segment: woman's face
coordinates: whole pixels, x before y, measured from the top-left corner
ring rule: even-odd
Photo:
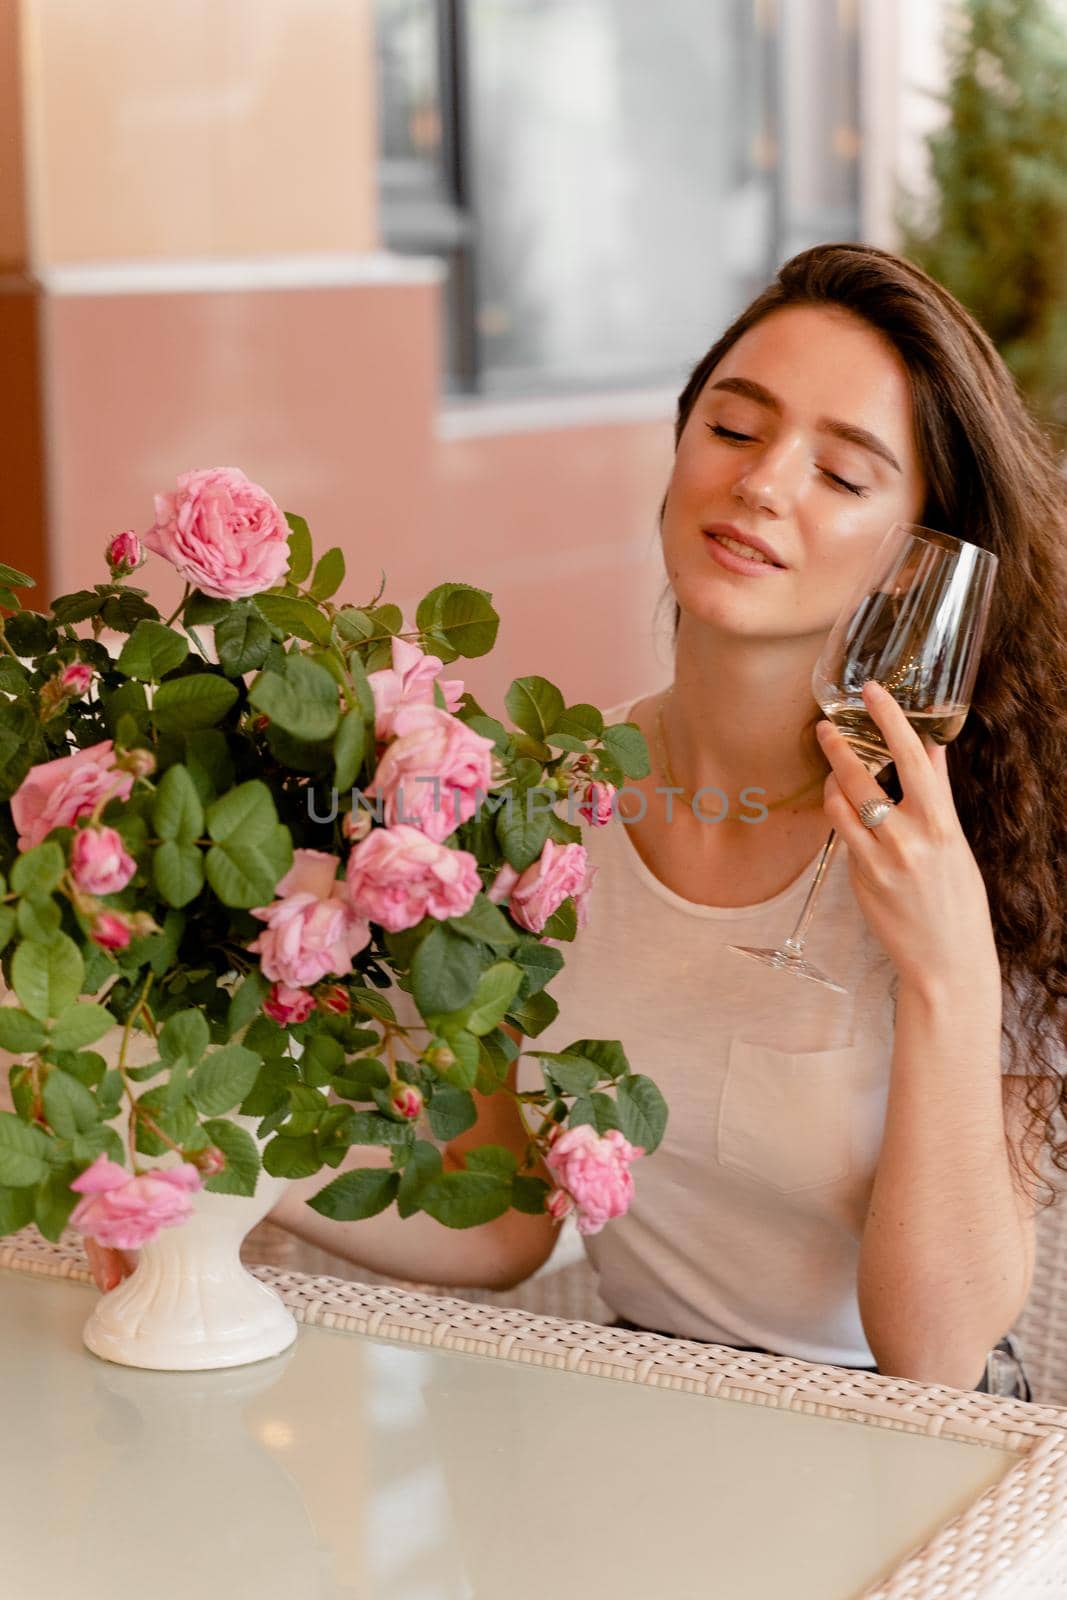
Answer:
[[[890,343],[864,321],[835,308],[800,306],[774,311],[743,335],[709,375],[679,440],[662,522],[663,554],[677,602],[693,619],[751,637],[776,638],[826,634],[879,542],[895,521],[918,521],[926,497],[913,435],[912,410],[906,368]],[[758,539],[779,565],[761,565],[755,573],[733,570],[716,557],[722,546],[717,534],[745,543],[746,536]]]

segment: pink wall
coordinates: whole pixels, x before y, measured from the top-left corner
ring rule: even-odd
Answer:
[[[360,284],[345,287],[235,293],[67,294],[48,297],[48,440],[50,463],[53,586],[59,592],[99,580],[104,539],[123,527],[149,525],[153,493],[193,466],[236,465],[264,484],[285,508],[308,516],[319,548],[339,542],[348,560],[347,594],[356,602],[371,598],[384,565],[391,596],[413,621],[415,603],[431,586],[451,578],[490,589],[503,620],[492,657],[464,665],[462,675],[487,708],[499,710],[510,678],[537,671],[557,681],[567,697],[607,704],[670,676],[651,638],[654,606],[664,580],[654,535],[655,515],[672,458],[670,421],[577,427],[449,441],[435,437],[438,401],[436,284]],[[155,561],[148,580],[167,602],[179,589]]]

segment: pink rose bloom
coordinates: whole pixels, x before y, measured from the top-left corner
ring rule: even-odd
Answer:
[[[218,468],[180,474],[175,493],[155,495],[156,522],[143,541],[149,548],[171,562],[186,580],[211,597],[231,600],[252,595],[272,587],[283,577],[289,566],[288,527],[282,512],[264,489],[251,482],[239,468]]]
[[[136,1249],[153,1239],[162,1228],[183,1223],[194,1211],[191,1193],[201,1188],[201,1176],[190,1162],[134,1176],[102,1153],[69,1187],[84,1196],[71,1213],[70,1224],[85,1235],[95,1239],[103,1246],[122,1249]]]
[[[266,1015],[280,1026],[303,1023],[315,1009],[314,997],[306,990],[292,987],[283,983],[275,983],[263,1002],[262,1009]]]
[[[329,974],[343,976],[351,970],[353,955],[369,943],[370,927],[353,908],[344,882],[336,879],[337,858],[326,852],[303,849],[294,851],[293,865],[277,886],[278,897],[270,907],[253,908],[253,914],[269,926],[248,949],[259,954],[262,971],[269,980],[297,988],[310,986]]]
[[[128,920],[120,914],[104,910],[94,918],[91,925],[90,934],[94,942],[106,951],[113,952],[125,948],[130,944],[133,931]]]
[[[54,828],[73,825],[80,817],[90,814],[103,798],[127,798],[133,786],[133,775],[117,771],[114,765],[113,742],[107,740],[71,755],[32,767],[10,800],[12,817],[19,834],[18,849],[23,852],[42,842]]]
[[[145,559],[141,540],[132,529],[117,534],[109,541],[106,551],[106,558],[113,577],[118,578],[128,575],[140,567]]]
[[[440,842],[474,814],[481,798],[487,796],[492,775],[491,756],[493,741],[480,735],[450,713],[428,704],[405,705],[393,716],[394,739],[381,758],[368,793],[383,798],[383,818],[390,826],[398,822],[415,826],[429,838]]]
[[[616,791],[615,786],[597,781],[592,781],[585,786],[578,812],[591,826],[604,826],[613,820],[612,802]]]
[[[441,921],[467,912],[481,888],[476,859],[470,852],[450,849],[414,827],[400,824],[389,828],[378,828],[350,853],[346,871],[350,900],[360,916],[393,932],[416,926],[427,914]]]
[[[78,888],[89,895],[108,895],[120,892],[129,882],[136,870],[136,863],[126,850],[121,837],[115,829],[109,827],[95,828],[81,829],[75,836],[71,856],[71,869]]]
[[[93,678],[93,671],[87,664],[80,662],[74,662],[65,667],[60,675],[60,687],[69,695],[80,696],[85,694],[91,685]]]
[[[502,865],[488,893],[488,899],[498,903],[510,898],[509,910],[512,917],[519,925],[534,933],[540,933],[551,916],[568,897],[574,897],[579,928],[584,928],[587,921],[586,899],[599,868],[589,865],[585,848],[577,843],[559,844],[548,838],[538,860],[520,874],[507,862]]]
[[[632,1146],[618,1130],[612,1129],[600,1137],[591,1125],[582,1125],[568,1130],[555,1140],[545,1157],[545,1163],[562,1188],[568,1192],[576,1205],[578,1232],[587,1236],[599,1232],[608,1220],[626,1213],[633,1196],[635,1185],[628,1165],[644,1154],[644,1148]],[[551,1214],[566,1214],[560,1202]]]
[[[389,739],[393,733],[393,717],[402,706],[417,704],[434,704],[433,688],[443,664],[439,658],[426,654],[410,642],[394,636],[392,640],[392,668],[378,670],[368,674],[374,697],[376,710],[375,733],[379,740]],[[458,710],[464,690],[463,680],[440,680],[440,686],[450,714]]]

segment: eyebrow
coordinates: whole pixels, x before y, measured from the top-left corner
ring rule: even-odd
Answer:
[[[818,430],[829,433],[877,456],[899,473],[902,469],[895,455],[879,437],[866,429],[836,419],[820,418],[817,424]],[[725,391],[750,400],[777,415],[781,415],[783,410],[782,402],[772,392],[753,380],[738,377],[719,380],[711,385],[711,389]]]

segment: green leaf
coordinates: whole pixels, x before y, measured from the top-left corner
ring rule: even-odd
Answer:
[[[366,738],[366,729],[362,712],[356,708],[343,714],[334,739],[333,752],[335,766],[334,785],[341,792],[349,789],[355,784],[363,761]]]
[[[217,728],[192,731],[185,736],[186,764],[201,802],[205,805],[234,785],[234,769],[226,735]]]
[[[449,1171],[430,1181],[419,1192],[419,1208],[450,1228],[467,1228],[488,1222],[502,1215],[510,1206],[511,1180],[496,1172]]]
[[[51,943],[59,932],[61,924],[61,912],[54,899],[50,897],[43,899],[24,898],[19,902],[17,916],[20,937],[46,945]]]
[[[0,1006],[0,1048],[16,1055],[34,1052],[40,1049],[45,1041],[45,1031],[41,1023],[20,1008]]]
[[[256,1081],[262,1062],[257,1054],[241,1045],[229,1044],[209,1055],[201,1062],[192,1080],[191,1097],[198,1111],[204,1116],[218,1116],[240,1104],[251,1091]]]
[[[8,586],[15,588],[36,587],[36,580],[19,570],[4,563],[0,563],[0,582]]]
[[[23,1188],[0,1189],[0,1236],[5,1236],[18,1231],[33,1221],[35,1206],[35,1190],[32,1186]]]
[[[344,1125],[345,1138],[348,1144],[369,1144],[387,1146],[397,1146],[410,1145],[414,1139],[414,1128],[410,1122],[400,1123],[377,1112],[350,1111]]]
[[[228,1008],[226,1024],[227,1036],[232,1038],[260,1014],[263,1001],[269,990],[270,984],[257,967],[250,971],[236,990]]]
[[[544,1031],[557,1016],[559,1008],[553,997],[542,991],[533,994],[524,999],[514,1002],[508,1014],[507,1020],[513,1023],[516,1028],[525,1035],[532,1038]]]
[[[416,622],[419,629],[428,635],[425,645],[446,663],[460,655],[470,658],[487,654],[494,646],[499,626],[499,617],[492,605],[490,593],[467,585],[447,583],[437,587],[424,597],[417,608]]]
[[[453,932],[478,943],[486,944],[494,948],[512,950],[520,941],[522,936],[512,925],[494,902],[490,901],[484,893],[479,893],[467,912],[459,916],[450,918],[449,925]],[[538,944],[538,949],[545,948]]]
[[[200,850],[195,845],[182,845],[170,839],[159,846],[153,856],[153,879],[160,894],[170,907],[180,908],[192,901],[204,886],[204,861]]]
[[[491,1172],[510,1179],[516,1173],[518,1166],[518,1158],[509,1150],[502,1146],[489,1144],[469,1151],[464,1156],[465,1170]]]
[[[374,1215],[386,1209],[397,1195],[400,1179],[398,1172],[383,1169],[361,1169],[344,1173],[306,1203],[320,1214],[335,1220],[360,1220]]]
[[[42,1093],[45,1115],[54,1132],[62,1138],[71,1138],[96,1126],[99,1120],[96,1102],[90,1090],[76,1078],[55,1067],[48,1075],[44,1083]]]
[[[430,1013],[454,1011],[467,1004],[473,998],[479,979],[481,964],[478,951],[468,940],[453,934],[446,923],[438,923],[425,938],[414,955],[412,966],[412,991],[419,1010],[424,1016]]]
[[[300,598],[271,594],[258,594],[255,604],[270,626],[275,637],[284,640],[293,635],[310,643],[325,645],[330,644],[331,624],[313,602]]]
[[[577,703],[566,708],[557,719],[552,730],[554,734],[565,735],[580,741],[583,745],[600,738],[603,732],[604,724],[602,713],[593,705],[586,703]]]
[[[34,1220],[41,1234],[52,1242],[57,1242],[81,1196],[70,1188],[70,1183],[77,1177],[77,1170],[73,1164],[65,1164],[62,1168],[49,1174],[38,1190],[35,1199]]]
[[[319,1171],[322,1165],[314,1136],[310,1134],[302,1138],[289,1138],[279,1133],[265,1146],[262,1157],[263,1167],[271,1175],[295,1179],[310,1176]]]
[[[630,1073],[631,1069],[620,1040],[580,1039],[566,1046],[563,1053],[568,1056],[579,1056],[593,1063],[602,1078],[606,1077],[617,1079]]]
[[[548,1082],[546,1086],[551,1094],[553,1084],[561,1094],[574,1096],[587,1094],[593,1090],[599,1081],[599,1074],[595,1066],[576,1056],[570,1056],[564,1053],[551,1053],[539,1056]]]
[[[549,1187],[542,1179],[518,1173],[512,1180],[511,1197],[511,1204],[514,1209],[525,1214],[538,1215],[545,1213]]]
[[[651,1154],[660,1144],[667,1122],[667,1107],[662,1095],[652,1080],[642,1075],[631,1074],[618,1079],[616,1091],[616,1103],[621,1131],[632,1144],[642,1146],[647,1154]]]
[[[173,1014],[166,1022],[160,1032],[158,1042],[159,1054],[164,1061],[171,1063],[184,1056],[190,1066],[195,1066],[207,1050],[210,1040],[208,1023],[202,1012],[193,1007]]]
[[[117,670],[134,680],[157,682],[166,674],[182,664],[189,652],[189,646],[185,637],[163,623],[150,620],[141,620],[137,625],[120,652],[117,663]]]
[[[540,857],[549,834],[549,817],[544,813],[527,816],[525,804],[517,804],[498,812],[495,819],[495,833],[507,862],[521,873]]]
[[[541,676],[529,676],[514,680],[506,693],[505,705],[514,723],[535,739],[543,742],[565,709],[564,697],[555,685]]]
[[[406,1160],[397,1193],[397,1209],[401,1218],[406,1218],[418,1211],[420,1194],[424,1186],[442,1173],[442,1156],[435,1146],[426,1141],[416,1140]]]
[[[175,1106],[167,1106],[169,1084],[160,1084],[146,1091],[137,1101],[138,1107],[147,1112],[175,1144],[185,1147],[194,1136],[199,1126],[192,1108],[185,1099]],[[141,1154],[157,1156],[166,1154],[170,1147],[145,1125],[144,1118],[137,1116],[135,1148]]]
[[[326,669],[302,656],[288,656],[286,660],[284,676],[270,671],[264,672],[252,687],[248,698],[254,707],[283,729],[306,742],[328,739],[334,734],[339,718],[338,688]]]
[[[72,625],[96,615],[101,609],[104,597],[95,590],[82,590],[59,597],[53,602],[53,614],[57,623],[64,625]]]
[[[347,1062],[331,1079],[331,1086],[340,1097],[357,1102],[372,1100],[374,1089],[387,1090],[390,1082],[389,1074],[382,1062],[371,1057]]]
[[[259,612],[249,604],[234,607],[215,630],[215,643],[221,665],[229,677],[237,677],[259,669],[266,659],[272,636],[269,626]]]
[[[19,1188],[38,1183],[43,1180],[47,1172],[46,1160],[49,1144],[47,1136],[37,1127],[28,1125],[13,1113],[0,1112],[0,1185]]]
[[[80,1164],[93,1162],[99,1154],[104,1153],[118,1165],[123,1165],[126,1159],[126,1153],[122,1140],[113,1128],[103,1125],[97,1125],[74,1137],[71,1141],[71,1154],[74,1161]],[[98,1096],[98,1114],[102,1113]]]
[[[155,828],[161,839],[189,845],[202,834],[204,823],[203,807],[193,779],[186,767],[175,763],[163,774],[153,801],[152,817]]]
[[[503,1020],[521,985],[524,971],[511,961],[500,961],[484,971],[479,979],[466,1025],[467,1031],[476,1036],[487,1034]]]
[[[286,1058],[264,1060],[252,1089],[239,1108],[242,1114],[253,1116],[266,1116],[281,1107],[288,1109],[289,1089],[298,1083],[298,1073],[295,1064]],[[282,1039],[281,1030],[277,1030]]]
[[[615,1101],[600,1091],[588,1096],[582,1096],[575,1100],[567,1120],[567,1126],[572,1127],[587,1124],[593,1126],[601,1136],[610,1129],[619,1129],[620,1121]]]
[[[478,1115],[470,1092],[447,1085],[443,1085],[436,1088],[427,1107],[429,1122],[435,1137],[446,1142],[451,1140],[474,1125]]]
[[[16,948],[12,963],[12,985],[24,1008],[41,1022],[57,1016],[74,1002],[80,991],[84,975],[84,964],[80,951],[68,935],[60,933],[47,945],[26,940]]]
[[[300,1061],[300,1069],[306,1084],[313,1087],[320,1088],[328,1084],[334,1074],[343,1070],[344,1050],[339,1041],[327,1033],[317,1033],[307,1040]]]
[[[577,910],[573,897],[567,897],[546,921],[542,930],[542,936],[552,939],[571,942],[577,934]]]
[[[633,723],[622,723],[605,728],[602,737],[602,742],[609,753],[618,763],[626,777],[637,779],[647,776],[651,771],[646,741],[638,728]]]
[[[226,678],[210,672],[202,672],[165,682],[157,690],[152,714],[158,727],[165,731],[187,731],[210,727],[219,722],[236,702],[239,692],[237,686]]]
[[[334,629],[340,639],[349,644],[357,644],[370,637],[376,632],[373,620],[363,611],[353,607],[346,607],[339,611],[333,620]]]
[[[455,1020],[447,1020],[438,1015],[433,1016],[431,1025],[445,1038],[456,1058],[452,1066],[437,1069],[441,1077],[454,1087],[464,1090],[472,1088],[476,1082],[480,1058],[480,1051],[477,1038],[463,1027],[459,1020],[467,1015],[465,1010],[456,1014]]]
[[[183,619],[187,627],[219,624],[232,610],[232,602],[208,595],[196,589],[190,596],[183,609]]]
[[[287,574],[288,581],[294,584],[302,584],[311,570],[312,560],[312,543],[310,531],[306,521],[301,515],[285,512],[285,517],[290,530],[288,541],[289,549],[289,566]]]
[[[43,896],[51,894],[60,881],[66,866],[64,852],[56,841],[46,841],[18,856],[11,870],[11,888],[16,894]]]
[[[15,929],[16,923],[16,914],[14,908],[10,906],[0,906],[0,952],[4,949],[9,941]]]
[[[204,1123],[203,1127],[212,1144],[222,1151],[227,1163],[223,1171],[206,1178],[204,1188],[212,1192],[249,1196],[253,1195],[261,1165],[257,1146],[247,1130],[225,1120],[213,1119]]]
[[[524,980],[519,992],[520,999],[524,1000],[537,993],[562,969],[564,962],[563,954],[551,946],[542,945],[537,937],[524,937],[511,952],[510,958],[523,968]]]
[[[52,1047],[57,1050],[77,1050],[102,1038],[109,1029],[116,1025],[116,1019],[103,1006],[93,1003],[79,1003],[70,1006],[59,1015],[52,1030],[51,1037]]]
[[[340,548],[334,547],[326,551],[316,564],[312,581],[309,587],[309,592],[314,599],[321,601],[329,598],[336,593],[345,577],[345,560]]]
[[[220,900],[227,906],[246,909],[266,904],[272,900],[276,885],[292,865],[292,844],[288,829],[278,824],[266,839],[251,841],[231,839],[211,847],[206,858],[205,867],[208,882]]]

